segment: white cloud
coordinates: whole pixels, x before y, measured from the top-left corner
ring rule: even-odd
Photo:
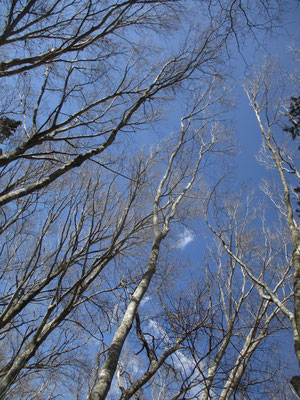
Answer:
[[[169,357],[173,359],[175,367],[182,371],[186,371],[190,372],[195,365],[193,360],[190,360],[182,351],[178,350],[176,352]],[[157,321],[151,319],[148,321],[148,325],[152,331],[155,336],[160,337],[163,339],[166,345],[167,346],[171,345],[171,342],[167,334]]]
[[[185,227],[183,234],[182,232],[179,236],[179,238],[176,243],[176,247],[182,249],[184,249],[188,244],[194,240],[194,236],[192,232],[186,228]]]
[[[167,338],[167,336],[164,330],[160,325],[159,323],[151,319],[148,322],[149,327],[152,329],[153,333],[157,335],[158,336],[162,337]]]
[[[141,301],[140,306],[143,306],[144,305],[151,300],[150,296],[145,296]]]
[[[200,365],[194,358],[190,358],[184,354],[182,350],[178,350],[169,356],[173,361],[175,367],[183,373],[188,375],[191,374],[190,376],[191,382],[194,377],[196,381],[199,380],[199,383],[190,389],[188,393],[192,396],[196,396],[193,398],[198,398],[200,393],[202,392],[204,386],[201,380],[201,377],[199,377],[199,373],[196,366],[199,365],[205,369],[205,365],[201,360]],[[148,321],[148,325],[154,335],[162,338],[167,347],[172,344],[167,334],[157,321],[151,319]]]
[[[190,372],[195,365],[195,363],[186,356],[185,355],[183,352],[179,351],[177,351],[172,358],[174,359],[174,361],[175,367],[184,371]]]

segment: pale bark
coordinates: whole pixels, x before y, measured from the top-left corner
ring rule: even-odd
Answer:
[[[107,353],[108,354],[91,393],[87,397],[91,400],[100,400],[105,398],[110,388],[111,383],[114,376],[124,343],[131,329],[132,325],[137,309],[151,282],[151,280],[155,272],[158,258],[161,241],[167,236],[170,228],[170,221],[174,218],[178,204],[182,201],[183,197],[193,184],[196,178],[202,157],[214,144],[215,140],[214,136],[211,143],[203,144],[200,148],[198,161],[197,160],[190,179],[186,185],[170,204],[169,211],[165,217],[161,228],[160,229],[159,206],[162,199],[162,193],[165,186],[172,173],[173,166],[177,155],[184,145],[189,126],[189,122],[186,127],[184,123],[194,113],[194,109],[188,116],[181,119],[181,134],[177,145],[170,156],[166,170],[158,186],[153,206],[153,240],[151,253],[150,253],[148,265],[142,278],[134,292],[126,309],[123,319],[116,332]]]
[[[83,397],[89,391],[91,400],[104,399],[108,392],[126,341],[130,333],[138,307],[153,281],[162,242],[171,228],[171,221],[185,223],[186,215],[200,213],[203,189],[198,187],[191,194],[198,172],[219,161],[220,155],[231,151],[231,142],[222,114],[227,107],[225,96],[225,51],[229,39],[233,37],[238,41],[245,31],[254,33],[257,26],[272,23],[271,13],[265,0],[256,1],[254,7],[231,0],[225,6],[209,0],[201,2],[198,17],[189,18],[193,4],[169,0],[131,0],[102,2],[90,0],[61,1],[13,0],[2,4],[0,43],[1,50],[0,75],[3,92],[0,117],[8,115],[23,120],[23,125],[8,139],[1,136],[0,163],[1,185],[0,202],[1,210],[0,233],[4,244],[0,246],[1,260],[8,259],[1,271],[0,329],[3,340],[9,346],[0,355],[0,398],[13,396],[27,379],[39,384],[48,374],[60,383],[69,375],[68,387],[74,386],[73,373],[82,380],[81,372],[88,370]],[[146,371],[132,380],[122,393],[122,399],[129,399],[160,373],[181,350],[194,357],[193,349],[202,325],[183,319],[183,324],[178,318],[180,335],[174,328],[171,348],[153,338],[153,356]],[[157,125],[170,109],[172,117],[181,118],[171,111],[178,95],[187,115],[181,119],[181,129],[160,145],[154,168],[141,156],[140,164],[130,159],[143,139],[140,135],[133,147],[128,143],[140,132],[158,129],[166,140],[165,124]],[[219,336],[218,349],[210,347],[206,356],[217,353],[214,359],[208,361],[207,390],[208,394],[236,327],[228,311],[226,327]],[[193,372],[187,373],[180,384],[180,396],[205,379],[199,359],[195,355]],[[109,332],[115,322],[111,318],[111,297],[126,305],[112,342],[108,345]],[[94,385],[90,390],[88,382],[93,368],[89,344],[95,338],[100,356]],[[65,395],[45,384],[46,391],[38,390],[32,396],[53,397]],[[257,5],[263,12],[252,22],[252,12]],[[114,275],[106,274],[104,269],[110,264]],[[175,364],[168,370],[176,375],[179,370]],[[275,295],[270,294],[275,303],[285,307]],[[160,168],[167,168],[161,180],[158,174]],[[100,181],[104,188],[99,191],[94,181]],[[198,314],[191,305],[186,313]],[[34,390],[29,387],[25,396],[30,397]],[[206,190],[211,183],[202,179]],[[142,261],[137,267],[134,257]],[[196,22],[204,16],[204,24]],[[169,35],[164,46],[165,33]],[[216,329],[212,320],[210,329]],[[171,47],[167,43],[175,38]],[[122,267],[116,272],[118,262]],[[130,289],[134,293],[126,297]]]
[[[121,323],[116,332],[109,348],[106,359],[100,373],[96,384],[92,390],[92,392],[87,398],[91,400],[100,400],[105,398],[110,388],[111,383],[116,370],[125,339],[127,338],[128,334],[131,329],[135,313],[141,301],[149,286],[152,277],[155,272],[160,243],[163,238],[162,234],[159,234],[157,238],[154,238],[154,241],[149,259],[148,266],[139,284],[135,290],[132,296]]]
[[[248,334],[245,340],[243,347],[240,351],[235,363],[226,382],[223,387],[222,391],[220,395],[220,400],[229,400],[231,395],[239,388],[240,383],[247,368],[247,366],[252,356],[257,348],[261,343],[268,335],[268,328],[270,323],[280,310],[279,308],[276,308],[268,317],[267,312],[269,305],[269,301],[264,301],[262,308],[255,321],[255,325],[251,329]],[[265,321],[261,326],[261,322],[265,317]]]
[[[254,111],[262,134],[266,145],[270,153],[279,175],[283,191],[283,195],[286,212],[286,219],[290,230],[291,240],[293,246],[292,253],[292,261],[294,269],[294,315],[290,315],[290,321],[291,319],[294,335],[294,345],[297,358],[300,366],[300,231],[294,218],[294,214],[290,196],[290,189],[285,175],[285,171],[278,153],[278,148],[273,137],[272,130],[272,122],[269,121],[268,114],[267,117],[266,127],[262,121],[260,107],[255,100],[258,93],[254,91],[252,94],[248,89],[247,94]],[[268,97],[268,90],[271,88],[265,87],[265,96]],[[299,178],[299,173],[296,169],[297,175]],[[271,295],[271,290],[267,293]]]

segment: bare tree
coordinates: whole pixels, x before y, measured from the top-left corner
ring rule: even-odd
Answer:
[[[252,231],[246,231],[245,228],[251,218],[257,222],[257,216],[251,217],[251,207],[247,206],[242,218],[235,212],[234,199],[230,199],[230,210],[226,211],[230,219],[227,223],[222,219],[222,215],[227,208],[219,205],[216,196],[208,197],[208,202],[211,206],[212,214],[206,212],[208,225],[234,263],[239,266],[243,274],[252,282],[264,305],[260,310],[262,313],[266,306],[271,308],[263,318],[265,326],[258,334],[255,322],[245,343],[246,347],[240,350],[239,355],[244,361],[237,360],[221,393],[221,398],[229,398],[234,391],[243,375],[242,370],[251,357],[251,332],[255,332],[254,348],[269,330],[269,323],[281,313],[285,316],[284,326],[288,327],[287,320],[293,330],[295,349],[298,360],[299,335],[297,325],[297,278],[299,238],[299,230],[293,208],[297,205],[293,187],[300,177],[296,166],[294,146],[289,146],[288,139],[282,132],[285,117],[284,108],[286,99],[285,94],[288,88],[287,84],[289,77],[272,64],[267,64],[261,71],[255,70],[254,77],[249,78],[246,85],[246,91],[252,107],[255,113],[263,139],[261,153],[259,159],[270,172],[268,178],[264,180],[262,187],[278,216],[275,225],[265,214],[261,219],[261,240],[256,232],[255,236]],[[294,269],[293,290],[291,285],[293,268]],[[294,300],[294,311],[292,311],[292,300]],[[245,243],[239,241],[244,237]],[[254,229],[258,231],[257,224]]]
[[[120,391],[120,398],[130,398],[137,392],[137,397],[169,399],[193,398],[210,399],[216,397],[226,399],[234,398],[239,399],[245,398],[258,399],[264,395],[280,399],[288,398],[292,399],[293,395],[287,384],[288,379],[281,355],[276,352],[276,346],[280,345],[280,338],[290,328],[287,319],[283,317],[281,309],[266,295],[261,295],[259,288],[248,274],[244,267],[225,250],[222,244],[216,242],[207,255],[207,265],[199,268],[191,283],[177,294],[175,288],[171,290],[168,283],[162,283],[157,290],[159,302],[154,297],[146,303],[156,302],[153,310],[146,305],[141,308],[136,323],[136,334],[132,331],[131,347],[127,347],[124,360],[120,359],[118,380]],[[252,263],[246,267],[256,270],[263,269],[260,278],[275,286],[274,292],[279,295],[282,303],[291,305],[292,294],[291,264],[278,268],[284,260],[281,251],[285,249],[286,243],[282,246],[282,238],[279,233],[276,237],[265,230],[263,235],[255,235],[253,221],[257,215],[250,202],[246,204],[247,208],[243,220],[244,204],[242,199],[229,198],[225,206],[220,204],[220,199],[216,197],[215,211],[223,211],[222,227],[225,238],[231,237],[229,248],[232,253],[238,252],[240,259]],[[153,392],[152,397],[145,385],[148,381]],[[139,366],[138,373],[131,368],[131,363]],[[157,370],[161,361],[165,361],[163,367]],[[184,269],[181,278],[186,279]],[[135,344],[140,341],[140,348]],[[218,212],[219,223],[221,216]]]
[[[91,390],[90,398],[97,396],[105,397],[113,378],[124,342],[130,330],[138,306],[147,290],[155,271],[161,241],[167,236],[171,221],[175,218],[177,208],[196,180],[199,168],[203,168],[210,157],[226,150],[231,145],[225,142],[223,132],[216,130],[213,124],[209,132],[207,116],[203,125],[195,129],[194,124],[203,110],[211,105],[212,86],[201,95],[187,115],[181,119],[181,129],[178,136],[173,134],[169,142],[165,142],[163,148],[169,155],[165,161],[166,168],[158,184],[156,193],[147,193],[156,183],[151,181],[151,168],[162,168],[165,158],[159,150],[153,150],[147,161],[141,156],[132,166],[129,182],[118,195],[116,184],[118,180],[124,180],[123,174],[112,174],[110,182],[93,167],[88,174],[82,168],[83,180],[75,180],[71,186],[62,181],[57,186],[55,198],[47,200],[50,187],[38,192],[38,196],[45,196],[41,209],[37,200],[31,198],[32,214],[40,213],[43,224],[33,224],[27,231],[25,218],[19,236],[9,223],[5,230],[8,235],[3,253],[10,261],[3,272],[7,281],[6,290],[2,297],[3,311],[1,319],[3,329],[9,341],[17,328],[18,335],[17,348],[12,348],[10,361],[3,365],[1,387],[2,393],[10,394],[9,389],[14,381],[22,380],[28,373],[22,371],[29,362],[33,363],[30,370],[44,365],[44,369],[59,368],[60,358],[65,363],[65,354],[76,352],[75,333],[69,325],[82,326],[79,309],[86,307],[89,315],[96,304],[103,319],[109,312],[108,300],[104,298],[133,282],[137,287],[130,297],[128,305],[111,345],[105,350],[106,360],[96,381]],[[150,241],[153,236],[147,269],[131,281],[127,278],[105,276],[101,278],[103,271],[117,259],[131,259],[133,250],[136,258],[138,248]],[[56,330],[63,332],[59,336],[66,335],[61,346],[56,345],[44,354],[45,349],[57,336]],[[33,242],[19,242],[23,235],[28,235],[28,230]],[[13,268],[21,252],[23,260],[19,268]],[[98,316],[93,329],[98,329],[102,323]],[[89,341],[94,335],[87,329]],[[104,322],[104,332],[109,326],[108,322]],[[174,351],[187,335],[186,333],[176,346]],[[53,247],[50,251],[45,247],[46,243]],[[26,332],[18,330],[21,325]],[[163,363],[163,358],[154,371]],[[29,213],[27,221],[33,217]],[[159,154],[162,160],[156,160]]]
[[[298,182],[300,177],[295,160],[296,155],[294,149],[289,148],[285,135],[281,132],[282,138],[278,134],[278,126],[281,131],[284,125],[284,107],[286,107],[287,95],[286,91],[289,87],[287,83],[290,77],[271,64],[264,67],[255,80],[250,80],[246,87],[246,91],[257,120],[263,139],[263,143],[262,162],[267,163],[270,168],[274,167],[278,175],[280,185],[278,189],[274,192],[273,188],[266,184],[264,188],[269,197],[284,219],[290,232],[290,240],[292,244],[291,263],[294,269],[294,312],[289,312],[289,316],[293,330],[295,350],[298,360],[300,363],[299,338],[300,327],[299,324],[299,314],[300,310],[299,295],[299,270],[300,266],[299,261],[300,236],[295,211],[296,200],[295,195],[290,177],[295,177]],[[286,83],[283,85],[279,85],[283,78]],[[274,79],[278,79],[275,86]],[[295,76],[291,76],[294,82]]]
[[[210,229],[220,241],[221,255],[224,250],[228,254],[230,269],[226,269],[220,261],[218,275],[224,279],[220,283],[221,300],[227,324],[227,333],[221,344],[208,372],[208,382],[207,391],[203,398],[208,400],[211,389],[210,382],[218,376],[218,369],[222,366],[234,339],[236,326],[238,329],[238,343],[233,346],[238,349],[236,358],[231,359],[220,393],[220,398],[229,399],[233,394],[253,398],[259,398],[261,394],[260,390],[267,391],[272,388],[272,381],[277,372],[272,362],[267,366],[267,357],[268,351],[265,352],[264,361],[260,366],[260,371],[268,371],[262,379],[261,374],[250,373],[248,383],[245,372],[252,369],[254,353],[260,348],[263,352],[264,342],[273,341],[272,335],[278,330],[288,330],[288,322],[292,315],[290,308],[293,295],[292,284],[292,267],[287,249],[288,245],[288,239],[280,230],[272,231],[265,217],[261,217],[261,212],[248,195],[243,202],[242,197],[225,196],[225,202],[221,205],[217,195],[209,198],[208,202],[213,212],[213,218],[207,213],[206,219]],[[293,397],[287,385],[285,389],[287,375],[282,387],[278,391],[283,397]],[[259,384],[271,380],[269,389],[262,389]],[[234,278],[235,274],[242,274],[239,278]],[[235,352],[229,351],[230,356]],[[237,281],[240,286],[236,288]]]
[[[183,396],[209,397],[213,391],[226,399],[241,390],[241,383],[259,345],[282,326],[272,324],[282,310],[286,314],[289,292],[280,297],[274,292],[283,290],[285,280],[279,280],[277,290],[266,290],[267,299],[261,296],[257,305],[253,294],[260,283],[253,282],[243,254],[235,250],[247,240],[233,227],[231,232],[238,242],[225,247],[230,261],[225,261],[219,249],[218,260],[213,263],[217,279],[212,279],[207,266],[202,270],[205,284],[193,287],[191,300],[187,301],[187,289],[180,288],[169,296],[164,276],[168,271],[176,282],[175,270],[182,271],[176,260],[170,269],[161,265],[163,255],[172,253],[179,224],[199,215],[206,195],[216,183],[218,177],[206,179],[205,175],[224,154],[232,153],[232,142],[222,113],[228,109],[225,74],[226,62],[232,39],[239,45],[243,34],[272,27],[279,4],[269,7],[268,2],[214,1],[193,2],[144,0],[132,1],[65,1],[16,0],[4,3],[0,16],[3,28],[0,37],[0,85],[3,95],[0,101],[1,257],[0,323],[2,346],[0,357],[0,398],[70,398],[105,399],[116,378],[121,400],[144,394],[148,396],[148,385],[166,397],[177,399]],[[129,357],[138,356],[143,366],[139,374],[133,375],[123,361],[125,344]],[[151,295],[160,313],[153,312],[143,319],[143,302],[147,293]],[[140,143],[149,137],[154,142],[150,129],[160,133],[160,143],[142,151]],[[247,322],[241,334],[240,317],[242,313]],[[181,367],[184,357],[190,361],[187,370]],[[237,294],[233,288],[235,279],[241,283]],[[153,321],[157,321],[158,337],[153,334]],[[158,382],[159,377],[169,384],[168,389]],[[143,348],[136,355],[132,343]],[[174,121],[167,126],[168,113]],[[224,241],[216,228],[214,232]],[[253,303],[253,314],[248,308]]]

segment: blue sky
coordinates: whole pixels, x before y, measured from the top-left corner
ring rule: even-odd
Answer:
[[[241,48],[241,54],[234,52],[235,56],[231,60],[233,70],[232,91],[234,98],[234,104],[233,109],[230,113],[234,135],[236,141],[235,156],[228,159],[229,164],[232,168],[232,189],[238,191],[241,185],[246,185],[250,191],[254,189],[258,194],[261,193],[260,186],[262,178],[268,174],[264,166],[260,164],[257,158],[262,143],[262,139],[255,115],[251,107],[243,86],[247,72],[252,70],[252,64],[260,66],[268,59],[279,64],[280,67],[289,72],[293,72],[297,67],[294,62],[292,48],[299,48],[300,42],[300,2],[297,3],[292,1],[294,8],[287,9],[285,29],[281,28],[270,36],[257,38],[261,41],[261,46],[257,49],[257,43],[250,37]],[[197,237],[191,230],[184,228],[179,236],[180,248],[182,252],[187,247],[189,256],[197,252],[197,244],[195,250],[192,241],[198,242]],[[295,88],[295,92],[291,92],[289,96],[295,95],[299,92],[299,88]]]
[[[262,194],[259,187],[262,178],[266,173],[265,169],[257,162],[256,158],[261,142],[260,133],[253,112],[249,106],[249,102],[243,89],[243,83],[246,69],[253,63],[262,64],[266,55],[273,59],[285,68],[293,67],[289,60],[289,45],[294,46],[300,11],[300,5],[296,13],[295,9],[287,15],[287,28],[290,34],[283,30],[271,38],[258,38],[263,42],[260,48],[256,49],[256,44],[250,37],[241,49],[242,54],[237,53],[235,43],[231,44],[234,57],[230,60],[232,77],[230,85],[234,106],[226,115],[232,120],[231,128],[234,132],[236,144],[235,156],[227,157],[228,167],[232,167],[231,178],[225,183],[232,186],[227,189],[235,194],[243,184],[247,184],[249,190],[256,189],[258,200]],[[213,241],[202,218],[193,220],[192,216],[185,224],[179,223],[166,241],[172,251],[171,257],[183,263],[187,261],[188,268],[180,270],[179,278],[176,282],[176,289],[183,288],[193,281],[194,277],[200,281],[204,274],[205,252]],[[164,137],[171,135],[174,130],[178,130],[182,109],[184,102],[180,100],[180,93],[170,107],[170,112],[163,122],[145,132],[132,133],[132,137],[128,141],[132,141],[132,152],[141,145],[145,146],[145,152]],[[157,322],[149,316],[148,327],[156,337],[164,336],[164,341],[168,340],[168,335]],[[208,168],[208,175],[206,179],[214,179],[216,171],[221,176],[226,163],[218,159],[212,168]],[[158,300],[151,299],[151,290],[149,290],[140,307],[142,312],[153,304],[158,304]],[[179,351],[177,355],[177,362],[189,368],[190,361],[183,352]],[[111,319],[117,323],[118,306],[123,306],[118,302],[111,315]],[[168,261],[167,257],[162,250],[161,264]],[[292,341],[290,337],[284,339],[292,348]],[[128,182],[120,178],[125,189]],[[114,156],[118,156],[119,147],[117,145]],[[110,332],[107,336],[108,342],[111,337]],[[175,41],[170,45],[176,47]],[[132,369],[137,368],[134,363]],[[141,270],[146,266],[142,264]],[[127,141],[123,148],[125,149]]]

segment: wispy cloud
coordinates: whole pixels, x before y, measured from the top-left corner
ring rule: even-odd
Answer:
[[[179,370],[184,374],[190,378],[192,383],[194,378],[196,383],[198,381],[193,388],[193,386],[189,389],[188,394],[196,397],[192,398],[198,398],[203,389],[203,383],[201,377],[199,378],[198,371],[196,366],[199,366],[204,369],[205,365],[202,361],[198,362],[197,359],[191,357],[189,358],[181,349],[176,351],[168,357],[173,361],[173,364],[177,370]],[[158,322],[151,319],[147,322],[149,327],[154,336],[158,338],[162,338],[163,341],[168,347],[172,345],[172,342],[166,332]]]
[[[190,359],[181,351],[177,351],[172,358],[173,358],[174,362],[176,368],[180,369],[182,371],[190,372],[195,365],[195,363]]]
[[[194,240],[194,236],[192,232],[186,228],[185,227],[183,234],[182,232],[179,236],[179,238],[176,243],[176,247],[182,249],[184,249],[188,244]]]
[[[140,306],[143,306],[144,305],[151,300],[151,297],[149,296],[145,296],[141,301]]]
[[[168,336],[164,330],[160,325],[159,323],[154,320],[150,319],[148,322],[149,327],[151,328],[153,332],[156,336],[164,338],[164,340],[168,343],[169,343],[169,339]]]
[[[181,350],[177,350],[175,353],[170,355],[170,357],[173,361],[176,368],[189,373],[195,367],[195,363],[194,360],[188,358]],[[157,321],[151,319],[148,321],[148,325],[155,337],[161,337],[166,345],[167,346],[171,346],[172,342],[166,332]]]

